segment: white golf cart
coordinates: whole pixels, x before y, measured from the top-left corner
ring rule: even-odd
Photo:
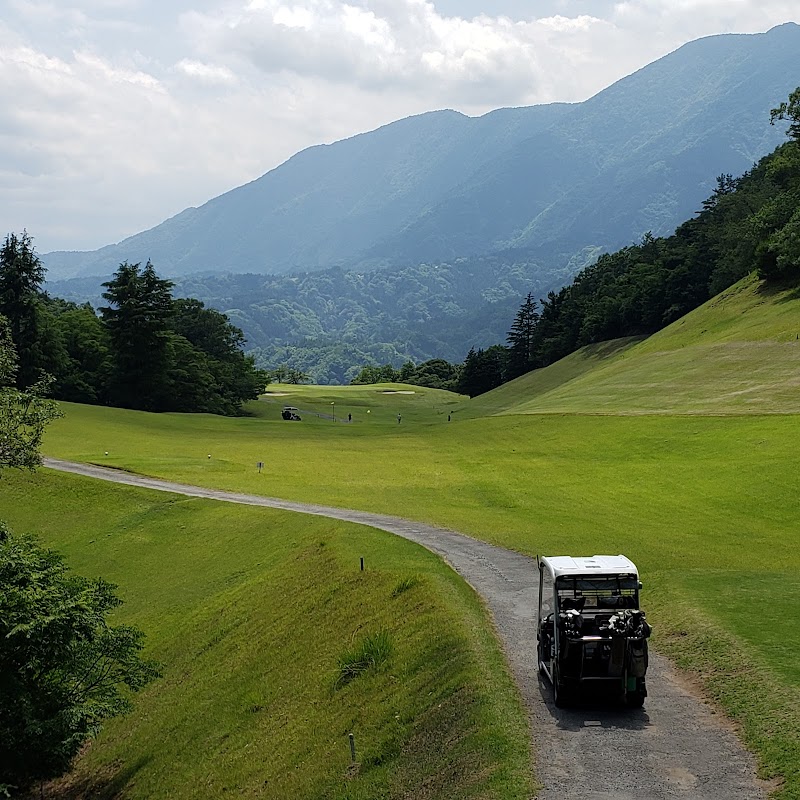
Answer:
[[[563,556],[537,558],[539,568],[538,639],[538,668],[553,684],[555,705],[562,708],[582,694],[615,695],[631,707],[641,707],[647,694],[645,678],[648,662],[647,642],[651,629],[639,607],[640,582],[636,566],[624,555],[576,558]]]

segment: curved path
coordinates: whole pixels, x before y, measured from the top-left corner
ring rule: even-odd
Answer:
[[[551,688],[540,680],[536,663],[535,621],[538,586],[535,562],[528,557],[471,538],[452,531],[391,516],[210,489],[170,482],[100,467],[46,458],[44,466],[104,480],[190,496],[318,515],[371,526],[410,539],[441,556],[476,589],[489,608],[531,719],[538,778],[544,787],[537,796],[541,800],[655,800],[678,797],[687,800],[756,800],[767,797],[756,778],[754,759],[746,752],[725,722],[684,686],[667,659],[651,652],[648,680],[649,695],[644,709],[632,711],[605,706],[564,710],[554,708]]]

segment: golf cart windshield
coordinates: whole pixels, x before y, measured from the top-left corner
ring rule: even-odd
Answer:
[[[560,609],[571,605],[569,601],[584,598],[581,602],[582,608],[613,609],[637,609],[639,605],[638,598],[639,581],[637,576],[625,575],[613,575],[609,576],[559,576],[556,581],[556,588]]]

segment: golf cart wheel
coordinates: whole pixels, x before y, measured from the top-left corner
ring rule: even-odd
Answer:
[[[626,706],[630,708],[641,708],[644,704],[646,694],[642,691],[628,692],[625,699]]]
[[[553,677],[554,703],[557,708],[565,708],[569,705],[570,699],[568,691],[565,687],[560,677],[558,666],[557,663],[553,669]]]

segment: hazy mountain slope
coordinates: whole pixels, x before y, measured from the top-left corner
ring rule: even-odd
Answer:
[[[404,119],[370,132],[331,144],[307,148],[261,178],[215,198],[199,208],[190,208],[150,230],[89,254],[51,253],[43,258],[53,278],[109,273],[123,260],[141,261],[151,258],[161,272],[172,275],[211,270],[249,272],[286,272],[320,268],[346,261],[375,241],[401,230],[428,208],[437,205],[469,170],[474,170],[516,142],[544,128],[570,107],[557,104],[494,113],[475,120],[453,111],[439,111]]]
[[[501,249],[506,246],[534,248],[542,256],[565,258],[584,247],[613,249],[637,239],[648,229],[657,235],[670,233],[678,222],[690,216],[713,187],[714,178],[721,173],[740,174],[780,142],[780,132],[766,124],[770,107],[797,85],[800,26],[788,23],[765,34],[715,36],[692,42],[572,108],[544,132],[497,156],[441,205],[401,235],[373,249],[374,256],[411,252],[411,258],[446,257],[464,241],[469,252]]]
[[[740,173],[781,141],[781,130],[767,126],[768,111],[797,85],[797,54],[800,50],[800,26],[788,24],[759,35],[725,35],[698,40],[635,73],[583,103],[500,110],[475,119],[451,111],[431,112],[329,145],[308,148],[260,178],[115,245],[88,254],[52,253],[43,257],[52,278],[109,273],[123,260],[143,261],[150,257],[160,271],[171,276],[203,271],[290,272],[330,266],[397,265],[501,251],[508,247],[533,249],[538,257],[560,266],[582,248],[612,248],[637,238],[646,230],[664,234],[689,215],[712,189],[714,176],[722,172]]]
[[[251,274],[193,275],[176,278],[175,295],[195,297],[224,312],[246,335],[248,349],[255,352],[259,365],[272,368],[283,362],[309,373],[318,384],[348,382],[366,362],[399,364],[410,358],[420,362],[436,356],[461,362],[470,346],[485,347],[503,340],[521,299],[529,290],[541,295],[565,282],[567,275],[554,275],[537,263],[508,257],[490,256],[434,264],[366,271],[347,271],[337,268],[292,276]],[[76,278],[47,284],[51,295],[78,302],[89,300],[95,307],[104,305],[100,278]]]

